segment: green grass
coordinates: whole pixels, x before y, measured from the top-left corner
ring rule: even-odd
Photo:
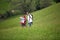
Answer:
[[[19,23],[20,19],[18,18],[21,16],[15,16],[0,22],[0,40],[60,40],[60,3],[56,4],[55,4],[47,8],[34,12],[33,13],[34,18],[33,23],[34,24],[30,27],[26,26],[28,27],[21,27]]]

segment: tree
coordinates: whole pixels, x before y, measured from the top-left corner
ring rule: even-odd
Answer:
[[[52,5],[53,0],[40,0],[40,7],[42,8],[49,7],[47,6]]]
[[[60,0],[53,0],[57,3],[60,2]]]

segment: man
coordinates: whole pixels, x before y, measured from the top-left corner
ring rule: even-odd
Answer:
[[[31,26],[33,21],[33,16],[31,14],[27,12],[27,18],[29,26]]]

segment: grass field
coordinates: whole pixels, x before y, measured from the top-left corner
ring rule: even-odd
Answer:
[[[34,24],[30,27],[26,26],[28,27],[21,27],[19,23],[20,19],[19,18],[20,16],[19,15],[17,16],[12,17],[7,19],[3,21],[0,21],[0,40],[60,40],[60,3],[56,4],[55,4],[47,8],[34,12],[32,12],[34,18],[33,23]]]

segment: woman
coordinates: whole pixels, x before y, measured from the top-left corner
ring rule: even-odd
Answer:
[[[24,16],[24,24],[26,27],[26,20],[27,22],[26,16]]]
[[[20,22],[22,26],[26,26],[26,16],[22,16],[24,17],[20,17]]]

